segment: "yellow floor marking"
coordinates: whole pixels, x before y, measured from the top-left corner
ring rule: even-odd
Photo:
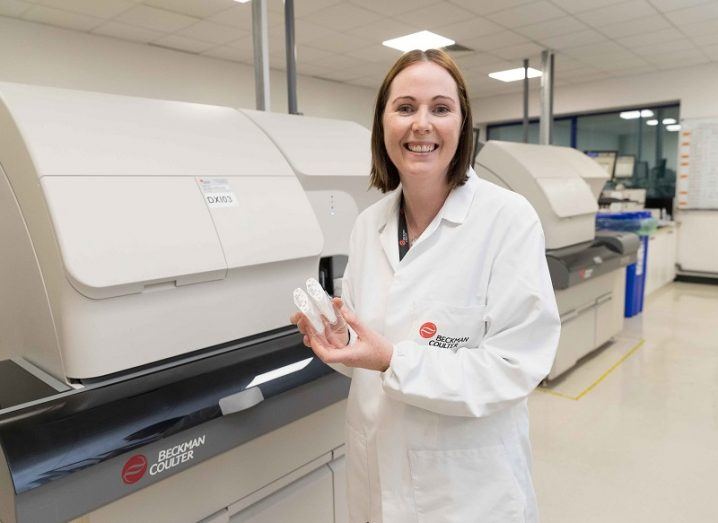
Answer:
[[[548,387],[542,386],[538,388],[538,390],[544,393],[571,400],[576,401],[578,400],[578,398],[567,395],[547,388]]]
[[[605,372],[595,381],[575,397],[564,394],[547,388],[542,386],[538,389],[545,393],[571,400],[578,401],[596,387],[600,383],[619,366],[637,351],[646,341],[642,339]]]

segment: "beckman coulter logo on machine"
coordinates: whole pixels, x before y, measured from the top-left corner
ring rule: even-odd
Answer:
[[[133,484],[140,480],[144,475],[147,469],[147,459],[142,455],[134,455],[125,464],[122,470],[122,479],[125,484]]]
[[[469,340],[469,336],[463,337],[451,337],[437,334],[438,329],[435,323],[431,322],[426,322],[419,328],[419,333],[421,337],[427,339],[436,337],[428,342],[428,345],[433,347],[453,349],[459,347],[460,344],[465,343]]]
[[[194,449],[205,445],[206,435],[201,436],[191,439],[167,449],[160,450],[156,459],[149,468],[149,473],[151,477],[165,472],[183,463],[190,461],[194,459]],[[134,455],[125,464],[122,470],[122,478],[124,483],[131,484],[138,482],[144,476],[148,469],[148,462],[144,455]]]

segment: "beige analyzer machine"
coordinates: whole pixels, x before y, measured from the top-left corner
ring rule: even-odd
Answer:
[[[625,267],[636,260],[639,239],[635,234],[602,232],[598,237],[595,228],[595,219],[598,208],[597,200],[608,176],[596,162],[579,151],[567,147],[547,146],[508,142],[490,141],[482,146],[476,158],[475,169],[480,177],[521,194],[528,199],[539,215],[546,239],[546,256],[561,317],[562,330],[556,358],[548,378],[553,379],[572,367],[584,356],[607,342],[621,331],[623,326],[625,290]]]
[[[335,221],[317,214],[317,205],[274,138],[246,114],[233,108],[0,83],[0,444],[0,521],[5,523],[69,521],[236,522],[292,521],[313,523],[343,521],[343,411],[349,382],[313,357],[287,319],[293,310],[292,290],[310,277],[317,277],[322,260],[347,254],[341,240],[366,202],[364,192],[351,193],[356,185],[334,188],[332,178],[311,188],[316,191],[342,189],[334,201]],[[354,129],[347,142],[367,150],[341,165],[357,179],[368,173],[369,131]]]

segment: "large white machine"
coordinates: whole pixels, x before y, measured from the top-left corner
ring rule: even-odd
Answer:
[[[328,289],[342,273],[350,229],[358,212],[379,196],[368,191],[369,132],[356,124],[284,115],[267,115],[221,107],[4,83],[0,85],[0,361],[0,520],[4,523],[32,521],[164,521],[341,521],[343,404],[348,382],[311,356],[289,323],[292,290],[321,271]],[[341,154],[326,154],[327,137],[332,137]],[[315,506],[305,515],[308,500]]]
[[[480,177],[521,194],[527,198],[536,210],[541,220],[546,240],[546,255],[561,317],[562,329],[557,355],[548,378],[553,379],[575,365],[579,359],[607,342],[622,330],[624,314],[625,284],[625,265],[635,262],[639,239],[634,234],[608,233],[597,240],[595,229],[595,217],[598,210],[597,201],[607,177],[606,173],[590,158],[575,149],[508,142],[490,141],[485,143],[476,157],[475,170]]]

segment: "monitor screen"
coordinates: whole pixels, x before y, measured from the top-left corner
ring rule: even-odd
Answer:
[[[595,160],[607,173],[609,177],[613,177],[615,168],[617,155],[617,151],[584,151],[587,155]]]
[[[633,176],[635,163],[635,155],[620,155],[622,156],[617,156],[614,174],[614,178],[629,178]]]

